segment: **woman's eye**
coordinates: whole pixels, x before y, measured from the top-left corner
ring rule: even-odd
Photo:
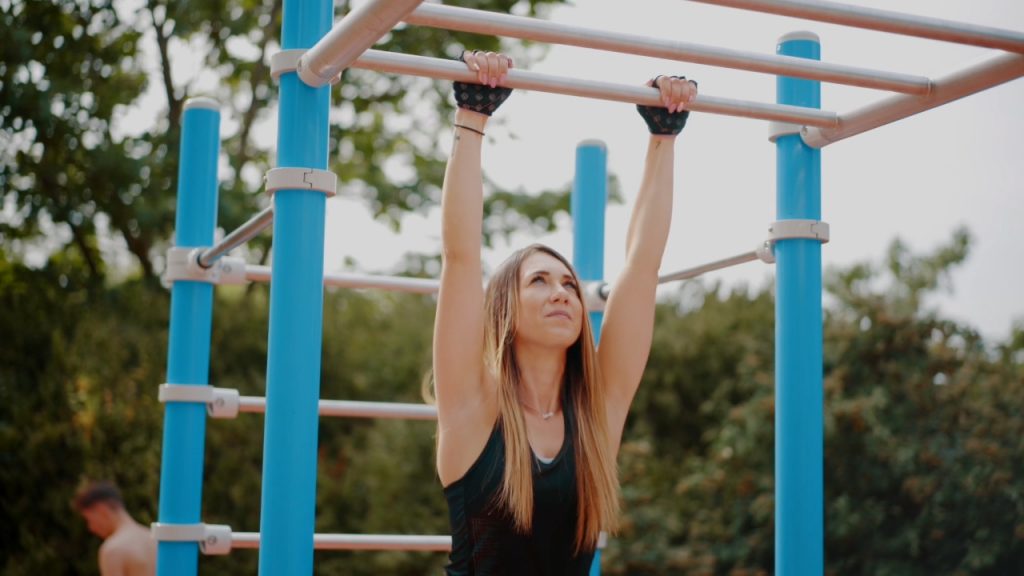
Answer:
[[[533,278],[531,282],[532,283],[544,282],[544,278],[541,276],[537,276]]]
[[[575,283],[573,282],[567,282],[563,284],[563,286],[571,291],[575,292],[577,287]]]

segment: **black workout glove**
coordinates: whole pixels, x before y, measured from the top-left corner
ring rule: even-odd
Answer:
[[[637,110],[648,126],[650,133],[656,135],[677,135],[683,130],[689,115],[689,110],[684,110],[678,111],[674,113],[669,113],[668,109],[662,106],[654,107],[656,106],[637,105]],[[674,78],[685,79],[683,76],[671,76]],[[652,83],[657,87],[657,76]]]
[[[455,81],[453,84],[456,102],[459,107],[490,116],[512,93],[512,88],[498,86],[493,88],[489,86],[480,84]],[[465,51],[456,59],[464,63],[463,57]]]

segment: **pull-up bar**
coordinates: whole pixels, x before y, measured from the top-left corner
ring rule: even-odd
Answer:
[[[658,91],[649,87],[563,77],[513,69],[509,71],[504,85],[508,87],[600,99],[655,106],[662,106]],[[699,95],[687,107],[695,111],[824,127],[835,127],[838,123],[838,116],[833,112],[794,106],[763,103]],[[450,60],[368,49],[361,58],[352,63],[352,67],[377,71],[475,83],[476,75],[460,63]]]
[[[430,4],[423,4],[405,18],[405,22],[416,25],[475,33],[509,37],[667,59],[824,81],[912,94],[927,94],[930,88],[930,79],[926,77],[888,72],[785,56],[771,55],[713,47],[678,41],[657,39],[639,35],[598,30],[530,18],[472,9]]]
[[[1024,53],[1024,33],[1013,31],[897,12],[849,5],[821,0],[691,0],[697,2],[831,23],[930,39]]]

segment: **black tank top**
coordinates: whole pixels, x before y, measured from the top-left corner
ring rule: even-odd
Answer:
[[[446,572],[447,576],[587,576],[593,557],[592,551],[574,555],[577,513],[577,503],[572,416],[570,410],[565,410],[565,434],[562,448],[553,460],[546,464],[533,457],[534,504],[531,534],[521,534],[515,531],[510,516],[497,503],[505,462],[505,447],[500,424],[496,424],[481,454],[464,476],[443,490],[448,503],[452,535],[452,550]]]

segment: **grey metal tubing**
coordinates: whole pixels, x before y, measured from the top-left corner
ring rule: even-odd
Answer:
[[[885,10],[862,7],[820,0],[691,0],[698,2],[792,17],[950,42],[1024,53],[1024,32],[970,24]]]
[[[265,208],[214,245],[201,252],[198,258],[199,265],[204,268],[210,268],[217,259],[236,247],[246,243],[272,224],[274,216],[272,205]]]
[[[505,85],[514,88],[654,106],[662,106],[657,90],[653,88],[563,77],[513,69],[509,71]],[[689,110],[822,127],[832,127],[837,125],[838,115],[833,112],[793,106],[770,104],[700,95],[690,103]],[[462,64],[449,60],[389,52],[384,52],[371,49],[353,63],[352,67],[391,73],[421,76],[439,79],[475,82],[477,77]]]
[[[389,32],[406,15],[420,4],[423,0],[371,0],[352,11],[339,21],[328,33],[300,58],[297,68],[297,72],[302,81],[308,85],[318,87],[328,84],[366,50]]]
[[[318,415],[325,417],[401,419],[412,420],[437,420],[437,407],[425,404],[354,401],[335,400],[319,400],[318,407]],[[266,398],[257,396],[239,396],[238,411],[242,413],[266,413]]]
[[[1020,77],[1024,76],[1024,54],[1003,53],[977,64],[936,80],[932,93],[923,97],[896,95],[840,116],[839,125],[833,128],[803,128],[801,138],[810,146],[818,148],[950,102]]]
[[[362,534],[314,534],[313,541],[313,547],[317,550],[393,550],[446,552],[451,550],[451,536],[417,535],[384,535]],[[231,539],[231,549],[258,549],[260,545],[260,534],[253,532],[232,532]]]
[[[375,275],[351,273],[333,273],[324,275],[324,282],[325,286],[352,288],[378,289],[421,294],[432,294],[438,292],[440,283],[436,279]],[[246,265],[246,279],[253,282],[271,282],[271,267],[266,266]]]
[[[695,278],[709,272],[756,260],[760,259],[757,251],[752,251],[738,255],[715,261],[695,267],[664,275],[659,276],[659,284],[680,280]]]
[[[645,36],[589,29],[582,27],[486,11],[424,3],[404,19],[406,23],[421,26],[509,37],[667,59],[781,75],[799,77],[849,85],[914,94],[927,94],[932,83],[928,77],[881,71],[796,58],[747,52],[683,42],[652,38]]]

